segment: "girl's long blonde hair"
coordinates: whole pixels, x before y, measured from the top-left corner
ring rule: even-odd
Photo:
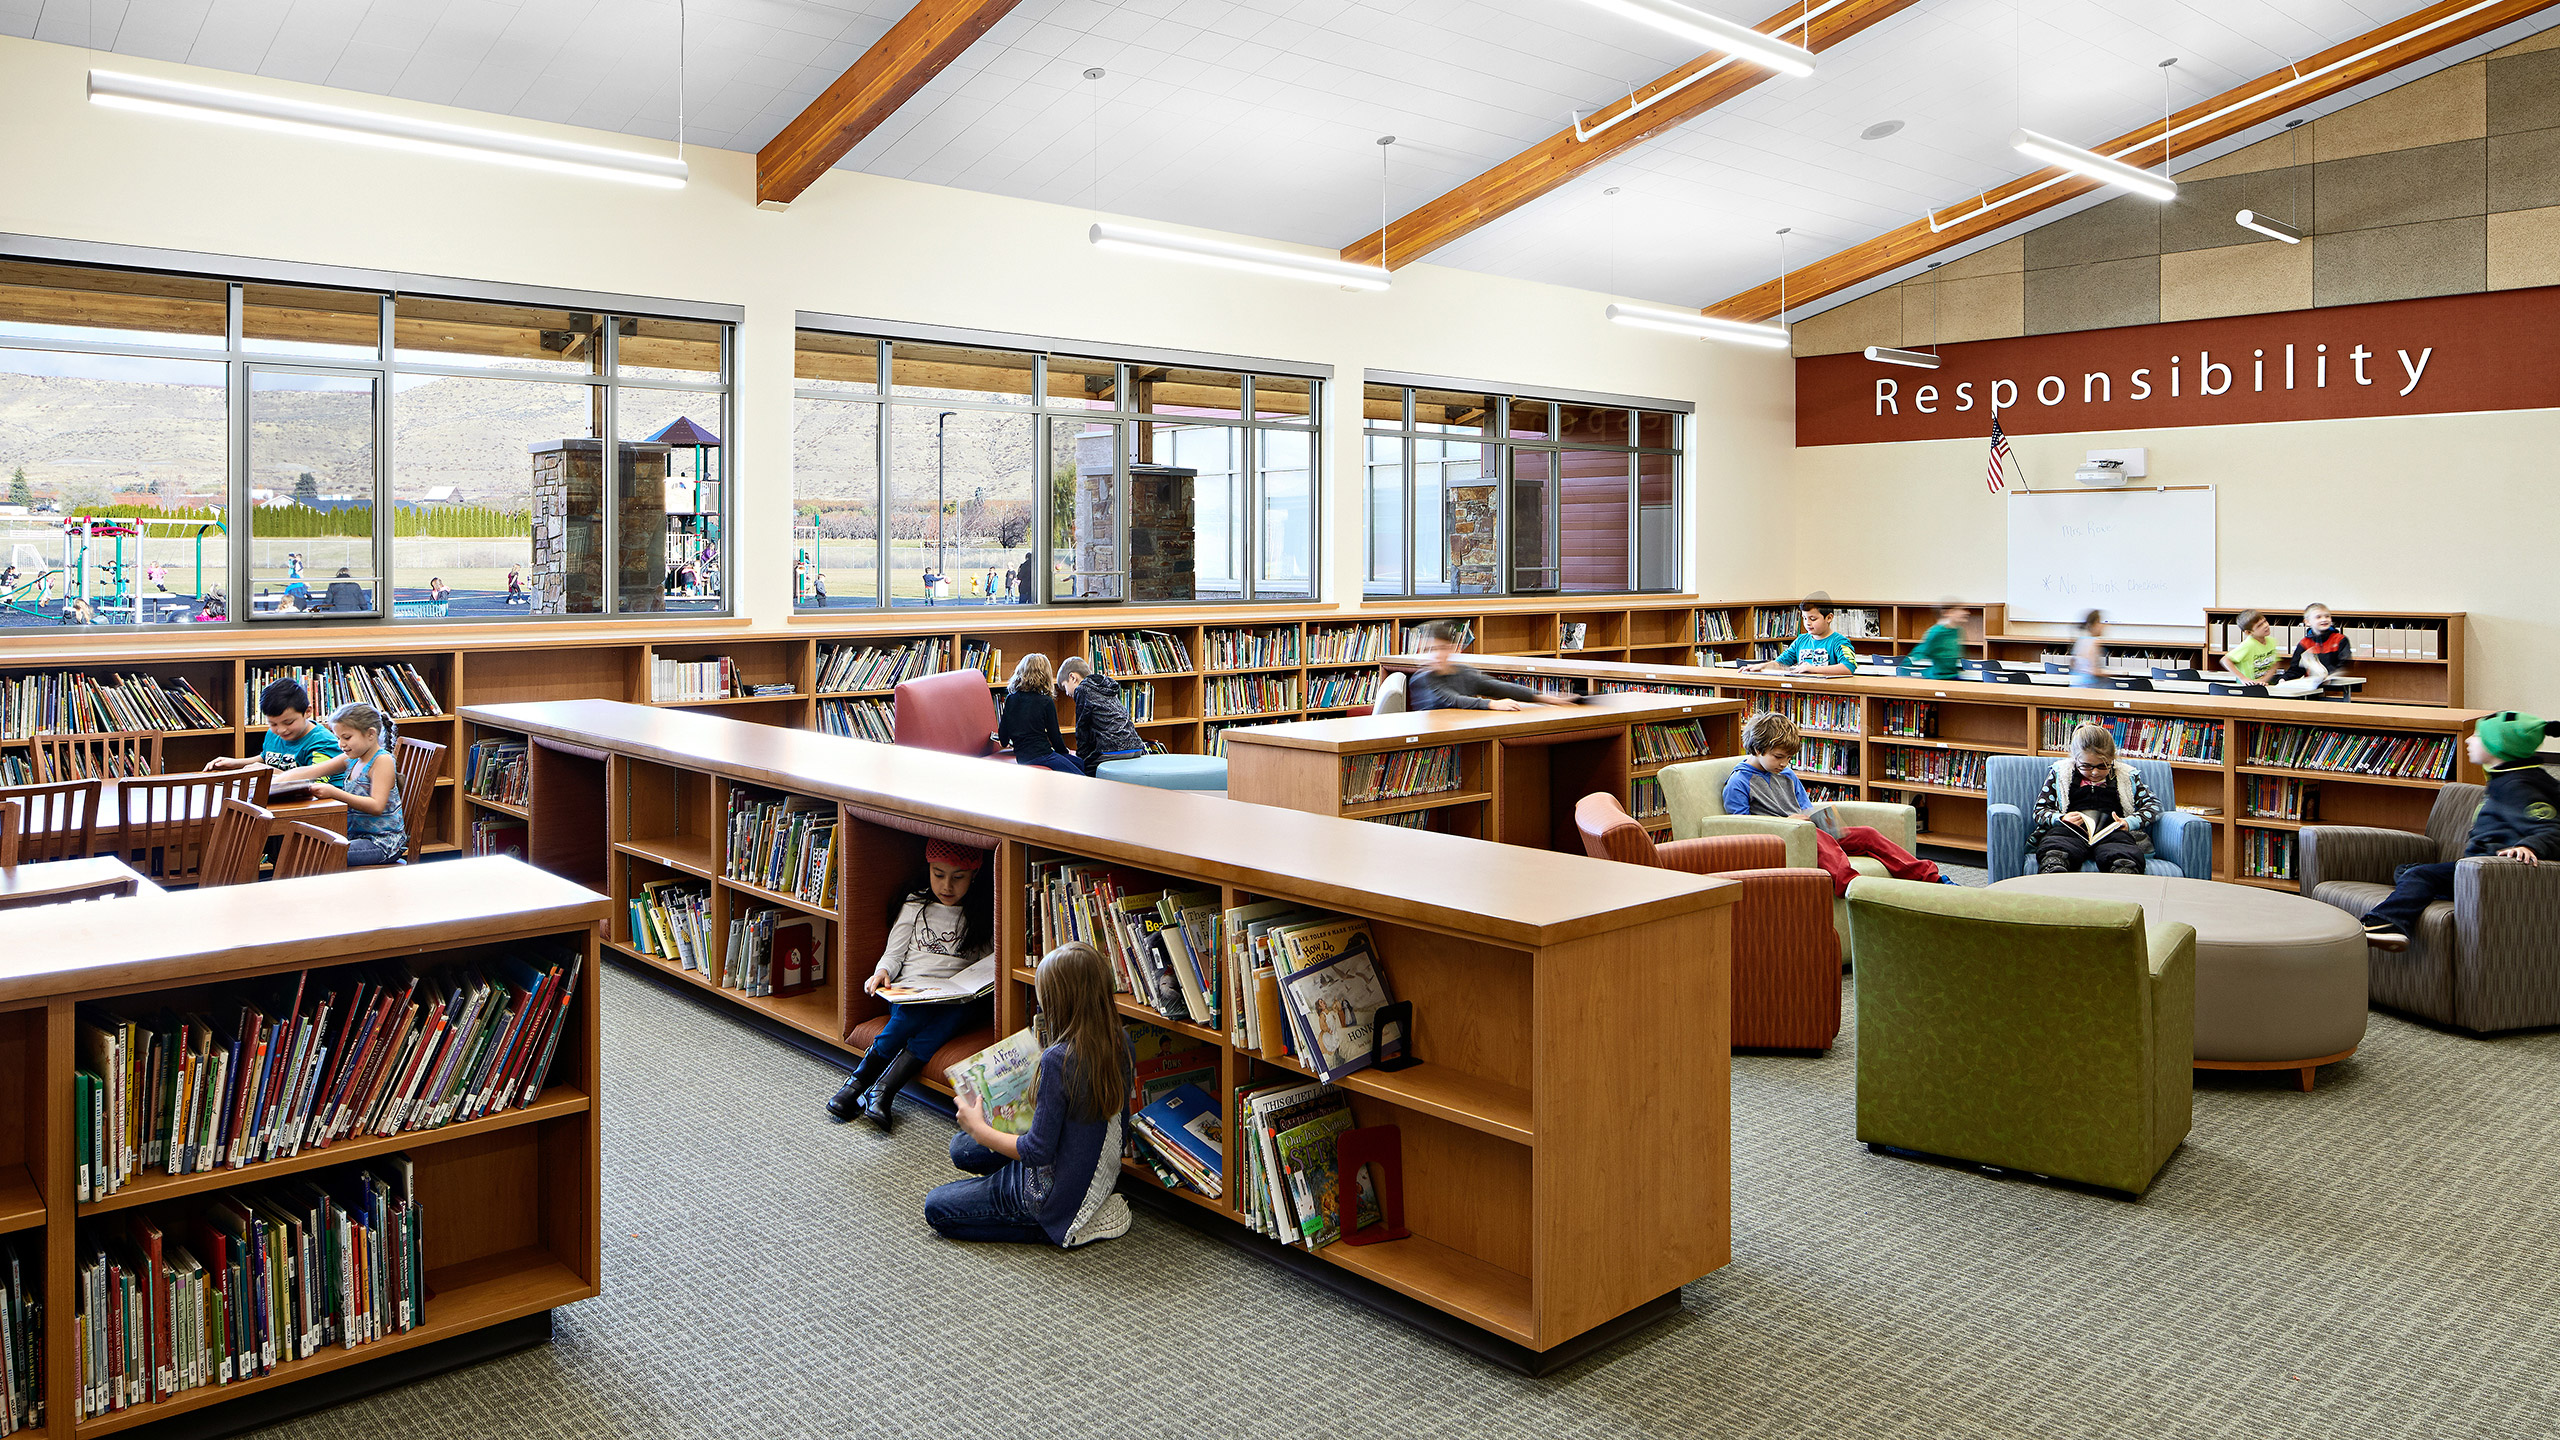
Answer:
[[[1051,1044],[1067,1044],[1075,1062],[1067,1096],[1071,1118],[1083,1122],[1100,1122],[1124,1109],[1131,1085],[1110,965],[1093,947],[1082,943],[1068,943],[1049,951],[1035,971],[1035,992]]]
[[[1015,667],[1008,688],[1018,691],[1030,691],[1046,695],[1054,693],[1055,680],[1050,662],[1044,653],[1032,652],[1024,655]]]

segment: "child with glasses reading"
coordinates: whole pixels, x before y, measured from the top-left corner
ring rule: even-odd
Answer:
[[[2076,873],[2092,861],[2104,874],[2144,874],[2161,805],[2134,767],[2118,758],[2115,736],[2103,725],[2083,724],[2071,734],[2067,756],[2056,761],[2042,782],[2035,805],[2031,841],[2041,874]]]

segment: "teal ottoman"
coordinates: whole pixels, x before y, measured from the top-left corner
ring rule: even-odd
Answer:
[[[1227,763],[1221,758],[1183,754],[1156,754],[1102,763],[1097,772],[1099,778],[1163,789],[1222,792],[1227,788]]]

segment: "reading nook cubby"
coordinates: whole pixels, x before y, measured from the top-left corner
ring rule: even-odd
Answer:
[[[1070,857],[1115,868],[1135,887],[1216,893],[1222,909],[1279,899],[1366,920],[1398,998],[1414,1002],[1416,1066],[1344,1076],[1359,1123],[1401,1129],[1408,1240],[1293,1251],[1246,1233],[1232,1182],[1220,1196],[1167,1189],[1133,1162],[1130,1188],[1275,1259],[1373,1283],[1354,1290],[1504,1362],[1541,1370],[1676,1307],[1678,1288],[1729,1259],[1729,912],[1739,888],[1713,880],[1241,803],[739,721],[729,714],[589,700],[468,706],[464,719],[480,735],[513,734],[529,747],[530,847],[536,862],[609,887],[618,907],[605,928],[608,952],[840,1051],[880,1004],[859,988],[882,944],[891,901],[920,875],[923,835],[960,837],[993,847],[999,971],[994,1032],[1019,1030],[1033,1015],[1034,922],[1024,883],[1036,863]],[[751,994],[724,980],[717,939],[704,967],[629,942],[633,888],[667,878],[701,885],[716,938],[739,905],[775,905],[820,926],[825,979],[796,995]],[[727,797],[747,791],[829,805],[841,882],[832,908],[732,879]],[[1125,1016],[1210,1047],[1226,1105],[1242,1085],[1306,1069],[1276,1049],[1250,1047],[1236,1021],[1234,985],[1220,984],[1225,1002],[1210,1025],[1171,1019],[1123,995]],[[1645,1127],[1605,1123],[1642,1109]],[[1654,1143],[1665,1130],[1689,1138],[1677,1148]]]

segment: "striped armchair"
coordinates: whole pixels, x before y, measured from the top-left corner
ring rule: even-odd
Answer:
[[[2471,824],[2486,794],[2482,786],[2456,783],[2443,786],[2433,802],[2425,834],[2358,826],[2307,826],[2300,832],[2299,881],[2302,894],[2360,916],[2390,893],[2399,866],[2457,861],[2454,899],[2429,905],[2403,953],[2369,951],[2369,994],[2372,1002],[2479,1033],[2560,1024],[2560,866],[2532,866],[2486,857],[2462,859]]]
[[[1738,882],[1745,892],[1733,912],[1731,1044],[1735,1047],[1827,1052],[1840,1029],[1841,994],[1838,940],[1829,922],[1834,888],[1823,871],[1784,867],[1785,843],[1773,835],[1750,834],[1657,843],[1609,794],[1595,793],[1576,803],[1576,821],[1586,852],[1595,858],[1683,871]]]

